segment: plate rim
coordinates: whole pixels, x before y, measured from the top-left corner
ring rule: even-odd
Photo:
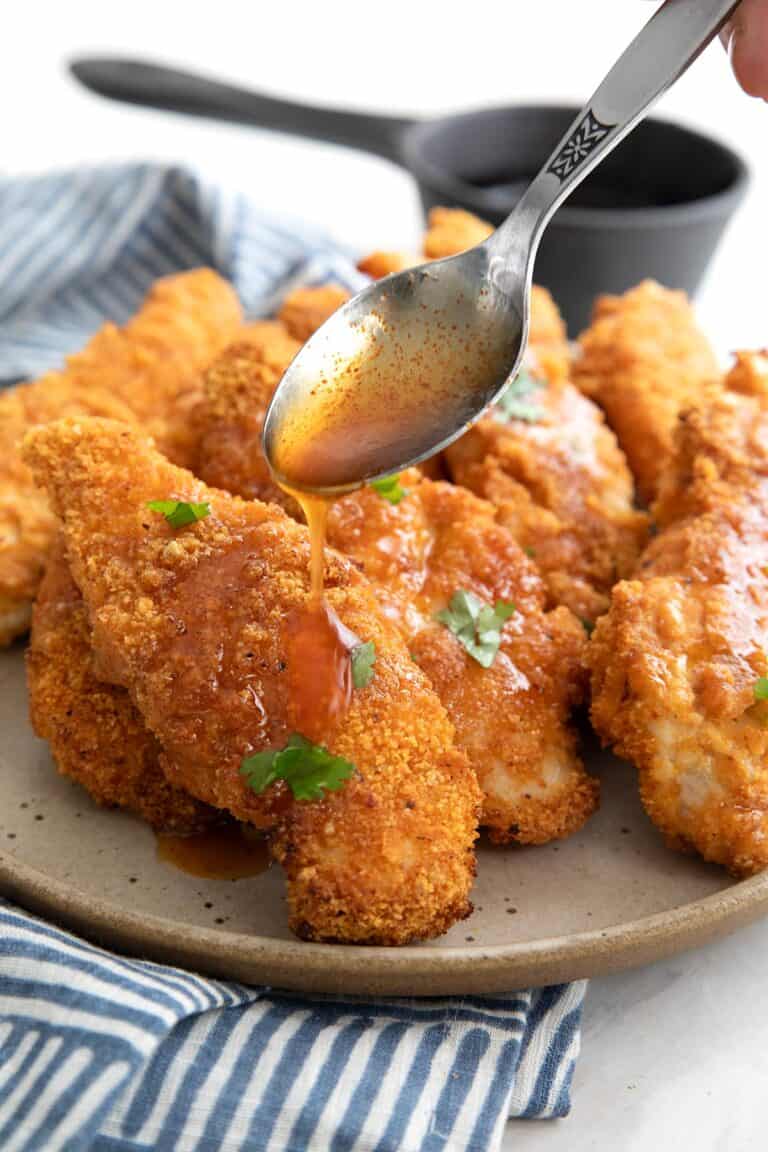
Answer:
[[[751,923],[768,904],[768,871],[737,882],[719,891],[661,912],[599,929],[492,946],[470,945],[392,947],[322,944],[228,931],[136,912],[47,875],[0,848],[0,890],[5,897],[100,946],[224,979],[279,988],[291,992],[366,995],[484,995],[567,982],[635,967],[692,948]]]

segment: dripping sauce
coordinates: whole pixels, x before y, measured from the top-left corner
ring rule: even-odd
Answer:
[[[287,622],[287,640],[289,703],[291,723],[306,739],[318,744],[327,743],[349,707],[353,691],[350,653],[359,640],[340,620],[324,596],[324,560],[327,520],[331,499],[285,488],[302,506],[310,536],[310,590],[306,603],[292,613]]]

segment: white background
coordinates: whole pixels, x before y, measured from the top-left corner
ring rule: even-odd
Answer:
[[[495,102],[583,100],[653,8],[640,0],[509,0],[503,4],[390,0],[385,4],[293,1],[283,3],[139,0],[124,4],[82,0],[33,0],[4,5],[0,65],[0,171],[14,173],[109,159],[145,158],[192,163],[210,175],[250,190],[267,211],[303,216],[360,249],[414,246],[420,233],[419,201],[409,177],[388,163],[337,148],[220,124],[198,122],[103,102],[80,90],[66,75],[66,58],[90,51],[151,56],[297,99],[392,113],[427,115]],[[587,1006],[583,1053],[577,1070],[572,1116],[561,1124],[510,1124],[504,1149],[566,1152],[695,1148],[700,1152],[735,1152],[765,1146],[761,1119],[768,1066],[768,996],[765,973],[768,925],[698,952],[633,974],[593,981]],[[749,198],[721,248],[699,299],[700,318],[721,350],[768,344],[765,207],[768,200],[768,107],[741,94],[729,75],[726,57],[716,44],[663,101],[660,113],[709,130],[745,153],[755,172]]]

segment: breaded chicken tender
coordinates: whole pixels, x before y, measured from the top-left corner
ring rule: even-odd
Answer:
[[[330,751],[351,761],[357,770],[342,788],[317,801],[294,801],[282,780],[257,796],[239,771],[244,756],[284,745],[293,725],[289,685],[297,670],[288,666],[287,620],[306,603],[309,581],[309,533],[273,505],[244,502],[205,485],[184,470],[174,467],[134,430],[109,421],[83,419],[58,422],[36,430],[25,439],[25,456],[62,520],[70,568],[88,609],[99,676],[124,688],[161,747],[166,779],[202,800],[272,832],[273,851],[287,873],[291,925],[299,935],[314,940],[390,944],[437,935],[468,912],[479,792],[466,758],[455,746],[453,728],[426,677],[411,659],[396,627],[381,614],[374,591],[349,561],[330,551],[326,558],[327,599],[347,629],[376,648],[375,676],[365,688],[354,691],[349,711],[327,743]],[[160,498],[209,503],[210,515],[176,531],[146,503]]]
[[[641,497],[648,503],[656,496],[660,475],[672,457],[677,417],[683,410],[702,401],[703,392],[718,380],[719,372],[714,353],[697,325],[686,295],[647,280],[622,296],[604,296],[596,302],[591,325],[579,339],[581,355],[574,360],[574,382],[602,407],[635,476]]]
[[[585,630],[566,608],[544,611],[545,592],[539,575],[508,532],[496,522],[494,508],[456,485],[431,482],[414,469],[400,476],[407,495],[395,506],[369,487],[341,498],[329,511],[328,543],[354,560],[375,587],[378,600],[387,616],[397,622],[417,663],[426,672],[456,728],[457,743],[468,755],[483,789],[483,822],[495,842],[541,843],[568,835],[582,824],[598,804],[598,782],[586,773],[577,754],[570,713],[582,696]],[[457,592],[469,592],[490,606],[500,600],[515,606],[515,613],[504,623],[500,647],[491,666],[484,669],[436,616]]]
[[[37,735],[47,740],[59,771],[82,785],[97,803],[134,812],[159,831],[179,833],[194,832],[222,818],[222,814],[168,783],[160,765],[160,746],[148,730],[124,689],[100,682],[95,673],[89,625],[85,606],[69,571],[61,540],[54,544],[35,605],[27,661],[27,674],[31,721]]]
[[[19,456],[19,444],[29,428],[69,415],[98,415],[141,424],[155,436],[161,449],[180,463],[189,464],[197,449],[194,412],[199,401],[202,371],[235,337],[243,322],[234,289],[213,271],[200,269],[156,282],[139,313],[122,329],[107,323],[82,351],[69,358],[63,370],[49,373],[36,382],[0,392],[0,647],[9,643],[28,628],[32,603],[40,581],[55,525],[47,505]]]
[[[306,342],[313,333],[342,305],[350,299],[350,293],[337,284],[328,284],[322,286],[297,289],[287,295],[278,314],[278,319],[286,328],[290,336],[301,343]]]
[[[549,603],[566,605],[588,624],[607,610],[611,588],[616,581],[631,574],[647,537],[647,517],[633,508],[633,485],[626,461],[599,409],[567,381],[548,382],[539,377],[533,390],[517,406],[526,419],[506,417],[502,401],[444,453],[451,478],[494,504],[498,519],[536,562],[547,584]]]
[[[599,622],[590,645],[594,725],[604,740],[639,767],[642,802],[672,845],[698,851],[705,859],[722,864],[739,877],[768,867],[768,704],[755,696],[758,679],[768,674],[768,414],[764,396],[730,391],[683,415],[678,434],[678,452],[669,474],[663,477],[656,515],[663,529],[646,550],[635,579],[616,585],[609,613]],[[736,368],[735,383],[747,368],[743,362]]]

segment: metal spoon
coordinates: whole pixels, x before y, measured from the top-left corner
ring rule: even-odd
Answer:
[[[455,440],[492,403],[519,368],[527,341],[532,273],[536,249],[547,222],[566,197],[639,122],[659,96],[691,65],[738,5],[734,0],[666,0],[615,64],[505,222],[485,242],[461,254],[400,273],[369,286],[336,312],[298,353],[277,388],[266,417],[263,438],[265,454],[277,479],[293,489],[324,495],[345,491],[423,460]]]

